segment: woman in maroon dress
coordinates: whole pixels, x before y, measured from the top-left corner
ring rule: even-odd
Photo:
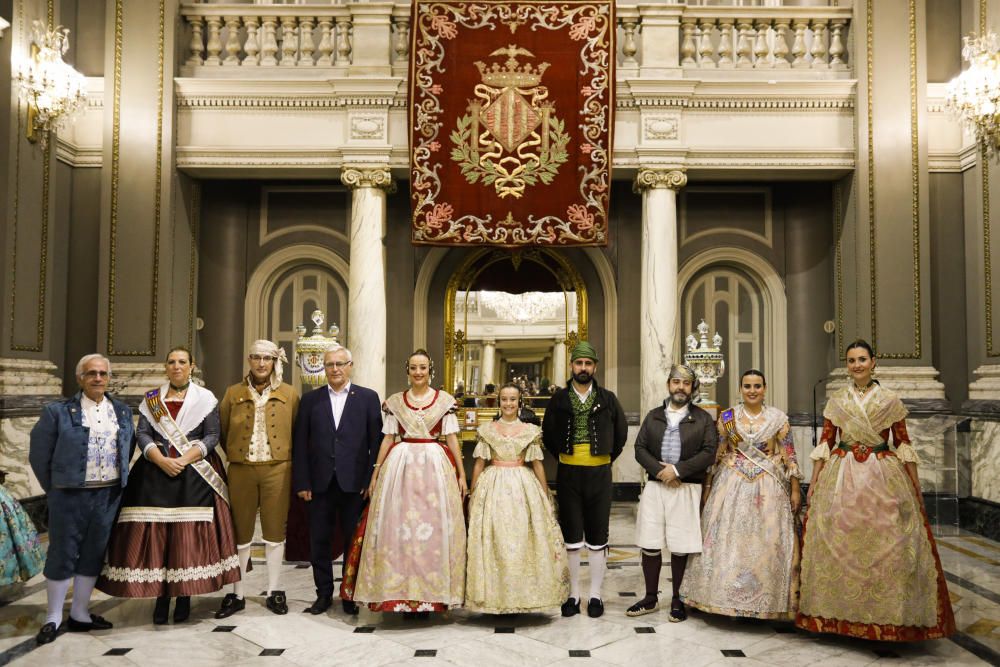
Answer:
[[[141,406],[136,438],[143,453],[130,474],[121,512],[109,542],[107,562],[96,587],[117,597],[157,597],[153,618],[155,624],[167,623],[170,597],[177,597],[173,620],[180,623],[189,617],[191,595],[214,592],[240,578],[238,559],[224,470],[218,455],[213,452],[219,440],[220,425],[217,401],[211,392],[189,381],[194,362],[188,349],[177,347],[168,354],[166,367],[169,383],[147,392]]]

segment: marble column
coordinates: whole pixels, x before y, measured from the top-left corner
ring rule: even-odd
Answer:
[[[385,250],[383,243],[387,221],[386,196],[395,189],[388,168],[344,168],[341,181],[352,190],[347,346],[352,352],[354,363],[353,381],[376,391],[380,397],[386,398],[386,329],[387,323]]]
[[[640,414],[644,414],[662,401],[674,349],[679,304],[677,278],[678,260],[677,211],[676,203],[677,191],[687,183],[687,176],[682,170],[641,169],[636,177],[635,188],[643,196],[641,242],[640,341]]]
[[[487,339],[483,341],[482,362],[482,384],[495,383],[494,373],[495,371],[495,363],[496,343],[494,339]],[[481,391],[483,388],[477,388]]]
[[[557,386],[562,386],[568,379],[566,363],[566,352],[565,339],[562,337],[557,337],[554,342],[552,356],[553,354],[553,372],[551,382]]]

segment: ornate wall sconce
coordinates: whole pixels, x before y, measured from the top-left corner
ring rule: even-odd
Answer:
[[[28,107],[27,138],[33,142],[40,140],[43,148],[47,145],[48,134],[62,126],[83,106],[86,98],[86,81],[82,74],[63,61],[62,57],[69,45],[68,37],[69,31],[61,26],[50,30],[43,22],[35,20],[32,27],[33,35],[30,58],[16,69],[13,78],[20,99]]]

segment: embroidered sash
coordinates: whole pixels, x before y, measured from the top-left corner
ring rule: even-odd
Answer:
[[[788,493],[790,481],[777,467],[764,452],[760,451],[751,439],[744,437],[740,430],[734,409],[729,409],[722,413],[721,420],[726,437],[732,445],[735,457],[742,454],[745,460],[756,467],[760,472],[767,473],[780,483],[781,487]],[[777,435],[786,418],[782,414],[767,414],[767,422],[760,434],[762,442],[766,442]],[[750,476],[743,473],[735,463],[734,466],[738,472],[752,481],[761,473]],[[773,424],[777,424],[776,430]]]
[[[158,430],[181,455],[186,454],[192,446],[185,434],[172,417],[163,402],[160,387],[145,393],[145,404]],[[210,464],[204,458],[191,464],[198,473],[225,502],[229,505],[229,495],[226,483]]]

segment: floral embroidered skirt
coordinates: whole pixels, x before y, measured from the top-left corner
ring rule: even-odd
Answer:
[[[39,538],[33,523],[19,503],[4,488],[0,487],[0,539],[0,586],[22,581],[26,581],[42,570],[45,554],[40,544]]]
[[[862,462],[849,455],[831,457],[818,478],[805,524],[802,563],[800,608],[795,625],[814,632],[824,632],[882,641],[913,641],[946,637],[956,630],[948,591],[930,525],[902,463],[894,456],[869,456]]]
[[[685,603],[711,613],[759,618],[792,619],[796,610],[799,555],[798,540],[788,494],[778,480],[757,466],[750,464],[738,467],[719,465],[714,484],[701,516],[703,540],[701,555],[693,555],[680,592]]]
[[[561,531],[546,493],[528,466],[504,467],[490,465],[481,474],[471,501],[468,537],[468,559],[465,607],[471,610],[497,614],[536,612],[558,607],[569,595],[569,577],[566,553]]]
[[[109,540],[107,560],[96,587],[109,595],[124,597],[186,596],[214,592],[240,579],[235,534],[229,505],[207,484],[193,467],[189,466],[177,477],[170,478],[146,458],[140,458],[131,472],[121,512]],[[225,474],[218,456],[212,452],[207,460],[225,480]]]
[[[394,446],[384,461],[373,496],[352,543],[342,595],[368,605],[371,610],[394,612],[421,611],[442,611],[449,606],[461,606],[465,591],[466,533],[462,502],[452,462],[445,449],[437,443],[417,443],[402,441]],[[356,566],[356,573],[351,567],[352,556]]]

